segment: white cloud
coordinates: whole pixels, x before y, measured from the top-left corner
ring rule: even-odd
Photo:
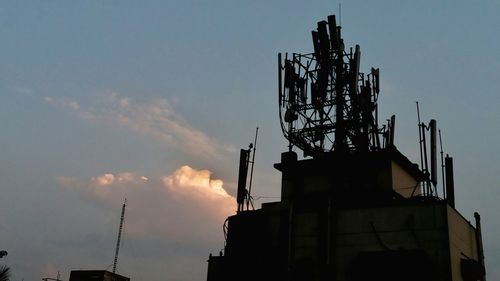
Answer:
[[[123,172],[115,174],[109,173],[105,173],[98,176],[94,177],[87,181],[83,181],[75,178],[62,176],[56,178],[61,186],[78,190],[93,199],[97,199],[109,205],[115,206],[122,203],[121,202],[129,193],[133,192],[142,186],[147,182],[147,177],[131,172]]]
[[[129,104],[129,99],[127,98],[121,98],[119,101],[119,103],[120,107],[124,108],[128,107],[130,103]]]
[[[186,165],[181,167],[169,176],[163,177],[163,184],[175,198],[175,199],[189,204],[193,204],[204,211],[207,211],[222,220],[235,212],[235,198],[228,194],[223,187],[223,181],[218,179],[212,179],[210,170],[196,170]]]
[[[200,197],[217,198],[226,198],[231,196],[222,188],[223,182],[220,180],[211,178],[211,173],[207,170],[195,170],[186,165],[181,167],[171,175],[163,178],[164,185],[171,191],[177,194]]]
[[[135,101],[127,97],[122,97],[112,92],[101,96],[98,102],[89,106],[83,106],[78,102],[61,98],[49,97],[45,97],[44,101],[54,106],[68,110],[76,114],[83,119],[96,121],[100,124],[104,123],[114,126],[118,125],[150,137],[179,149],[188,154],[197,157],[202,157],[205,159],[220,159],[224,156],[235,151],[233,146],[220,144],[216,139],[208,135],[204,132],[191,126],[182,115],[175,111],[171,104],[165,99],[155,99],[147,101]]]
[[[227,217],[234,214],[236,209],[236,203],[235,198],[227,193],[222,180],[212,178],[211,172],[207,170],[196,170],[186,165],[179,168],[169,175],[161,176],[154,180],[134,172],[112,173],[104,173],[85,181],[69,177],[59,177],[58,180],[61,185],[85,195],[87,199],[99,204],[109,210],[117,213],[125,197],[128,201],[127,214],[127,226],[126,231],[128,235],[136,239],[169,239],[178,240],[222,242],[221,225]]]
[[[55,106],[76,111],[80,109],[80,106],[78,102],[62,98],[60,98],[48,97],[48,96],[43,98],[45,102],[46,102]]]
[[[100,176],[93,180],[98,184],[96,185],[109,185],[113,183],[115,179],[114,175],[112,174],[107,173]]]
[[[76,110],[78,110],[80,108],[78,103],[74,101],[72,101],[68,103],[68,105],[71,109]]]

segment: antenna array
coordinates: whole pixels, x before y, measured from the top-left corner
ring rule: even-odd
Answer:
[[[435,119],[431,119],[428,124],[421,122],[420,115],[420,110],[418,100],[416,104],[419,135],[420,163],[424,178],[422,182],[422,190],[424,195],[437,197],[439,196],[437,186],[438,182],[437,147],[437,137],[439,136],[440,155],[441,165],[442,197],[444,199],[453,207],[455,207],[453,169],[453,158],[447,154],[445,158],[442,157],[444,155],[442,142],[441,131],[437,129],[437,123]],[[430,156],[427,150],[427,139],[426,141],[427,130],[430,135]],[[430,168],[428,163],[430,157]]]
[[[314,52],[309,54],[285,54],[283,61],[282,54],[278,54],[279,66],[279,111],[282,130],[289,143],[290,150],[295,146],[302,150],[307,155],[315,156],[321,153],[334,150],[343,152],[358,151],[373,151],[382,148],[379,136],[385,132],[385,126],[379,129],[377,114],[377,101],[379,93],[379,70],[372,68],[370,74],[365,75],[359,71],[361,51],[359,44],[353,49],[346,50],[341,35],[341,27],[337,26],[335,16],[328,16],[328,21],[322,21],[318,22],[317,30],[312,32]]]
[[[246,209],[249,210],[250,206],[254,209],[253,201],[253,197],[251,195],[252,182],[253,178],[253,174],[255,159],[256,148],[258,133],[258,126],[256,129],[254,144],[250,143],[249,148],[247,149],[240,149],[240,153],[239,174],[238,178],[237,199],[237,204],[238,206],[237,211],[239,212],[244,210],[246,205]],[[250,163],[251,165],[250,179],[248,185],[248,190],[247,187],[248,170]],[[250,160],[251,153],[252,156]]]

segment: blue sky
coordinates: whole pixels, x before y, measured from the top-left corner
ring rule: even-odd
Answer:
[[[129,199],[124,246],[120,258],[119,271],[135,279],[204,280],[206,273],[206,258],[210,252],[218,252],[223,242],[221,227],[225,214],[233,199],[239,149],[253,140],[255,126],[260,127],[253,196],[274,197],[279,195],[280,174],[271,167],[287,147],[280,130],[277,109],[277,52],[311,52],[310,32],[318,21],[338,12],[337,1],[221,1],[5,1],[0,4],[0,120],[0,148],[0,179],[1,195],[0,248],[10,251],[3,262],[12,266],[15,280],[37,280],[59,272],[66,281],[72,268],[105,268],[112,263],[121,202],[125,196]],[[498,1],[351,1],[342,4],[343,35],[348,46],[361,44],[363,71],[373,66],[381,69],[380,119],[384,119],[395,113],[397,117],[396,146],[416,163],[418,154],[415,101],[419,100],[424,121],[435,117],[442,131],[445,151],[454,157],[457,207],[467,219],[472,220],[474,210],[482,214],[488,279],[500,279],[500,270],[494,267],[500,260],[498,213],[500,162],[500,115],[497,109],[500,104],[498,71],[500,67]],[[219,190],[219,179],[227,193]]]

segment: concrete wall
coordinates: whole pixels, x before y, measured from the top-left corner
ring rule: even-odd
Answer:
[[[451,273],[454,281],[463,281],[460,264],[462,258],[478,260],[476,237],[476,232],[474,227],[466,220],[452,207],[448,206],[447,211],[448,220],[449,242],[451,265]]]
[[[421,189],[419,185],[415,190],[417,184],[417,180],[392,160],[391,166],[392,174],[392,185],[394,190],[403,196],[407,198],[411,197],[413,191],[415,188],[414,197],[421,194]]]
[[[397,206],[382,208],[373,208],[346,210],[341,210],[338,215],[335,246],[335,256],[336,280],[341,281],[348,280],[349,268],[352,262],[360,252],[376,252],[420,249],[427,253],[434,264],[438,265],[438,280],[447,280],[448,256],[446,212],[446,206],[440,203],[439,205],[415,206]],[[415,270],[422,265],[415,264]]]

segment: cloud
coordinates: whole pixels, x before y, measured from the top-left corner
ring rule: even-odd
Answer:
[[[57,180],[61,186],[68,187],[79,185],[80,183],[78,179],[71,177],[64,176],[61,176],[57,177]]]
[[[94,178],[92,178],[92,182],[99,186],[103,186],[110,185],[114,183],[132,183],[139,184],[148,180],[148,178],[147,177],[130,172],[121,172],[123,173],[118,173],[115,175],[111,173],[106,173]]]
[[[196,170],[186,165],[176,170],[172,175],[163,177],[162,181],[164,185],[174,197],[177,200],[183,202],[194,203],[202,209],[211,211],[215,215],[221,219],[233,213],[235,209],[235,198],[227,193],[223,186],[223,181],[218,179],[212,179],[210,171],[206,170]]]
[[[44,97],[44,101],[55,106],[72,110],[76,111],[80,109],[80,106],[78,102],[62,98],[56,98],[58,99],[51,97]]]
[[[104,173],[85,181],[71,177],[61,176],[57,178],[57,180],[61,186],[78,191],[87,196],[88,198],[100,201],[101,204],[114,207],[120,204],[124,198],[126,198],[129,193],[133,193],[141,189],[138,188],[144,187],[147,182],[147,177],[133,172],[122,172],[120,173]]]
[[[113,183],[115,179],[114,175],[109,173],[100,176],[93,180],[99,185],[109,185]]]
[[[222,156],[235,151],[233,146],[220,144],[216,139],[208,135],[204,132],[191,126],[182,115],[175,111],[171,104],[165,99],[159,98],[146,101],[135,101],[130,98],[120,96],[115,93],[107,93],[100,97],[98,101],[92,105],[84,106],[77,102],[63,98],[49,97],[44,98],[45,102],[59,108],[67,110],[76,114],[82,119],[93,120],[99,123],[106,123],[112,126],[121,126],[143,135],[148,136],[173,147],[177,148],[190,155],[207,159],[221,159]]]
[[[217,198],[226,198],[231,196],[222,188],[223,183],[221,180],[215,179],[211,179],[211,173],[207,170],[195,170],[186,165],[181,167],[171,175],[163,178],[164,185],[172,192],[180,194],[184,196],[203,197],[212,199]]]
[[[115,213],[119,210],[124,198],[128,199],[126,233],[134,239],[146,240],[151,239],[168,239],[176,241],[209,241],[213,243],[222,243],[221,225],[227,217],[235,213],[236,207],[236,199],[225,191],[223,180],[212,178],[212,173],[207,170],[198,170],[185,165],[168,175],[164,175],[151,179],[138,173],[131,172],[113,173],[104,173],[86,180],[81,180],[70,177],[59,177],[58,181],[60,185],[84,195],[89,200],[100,205],[106,210]]]

